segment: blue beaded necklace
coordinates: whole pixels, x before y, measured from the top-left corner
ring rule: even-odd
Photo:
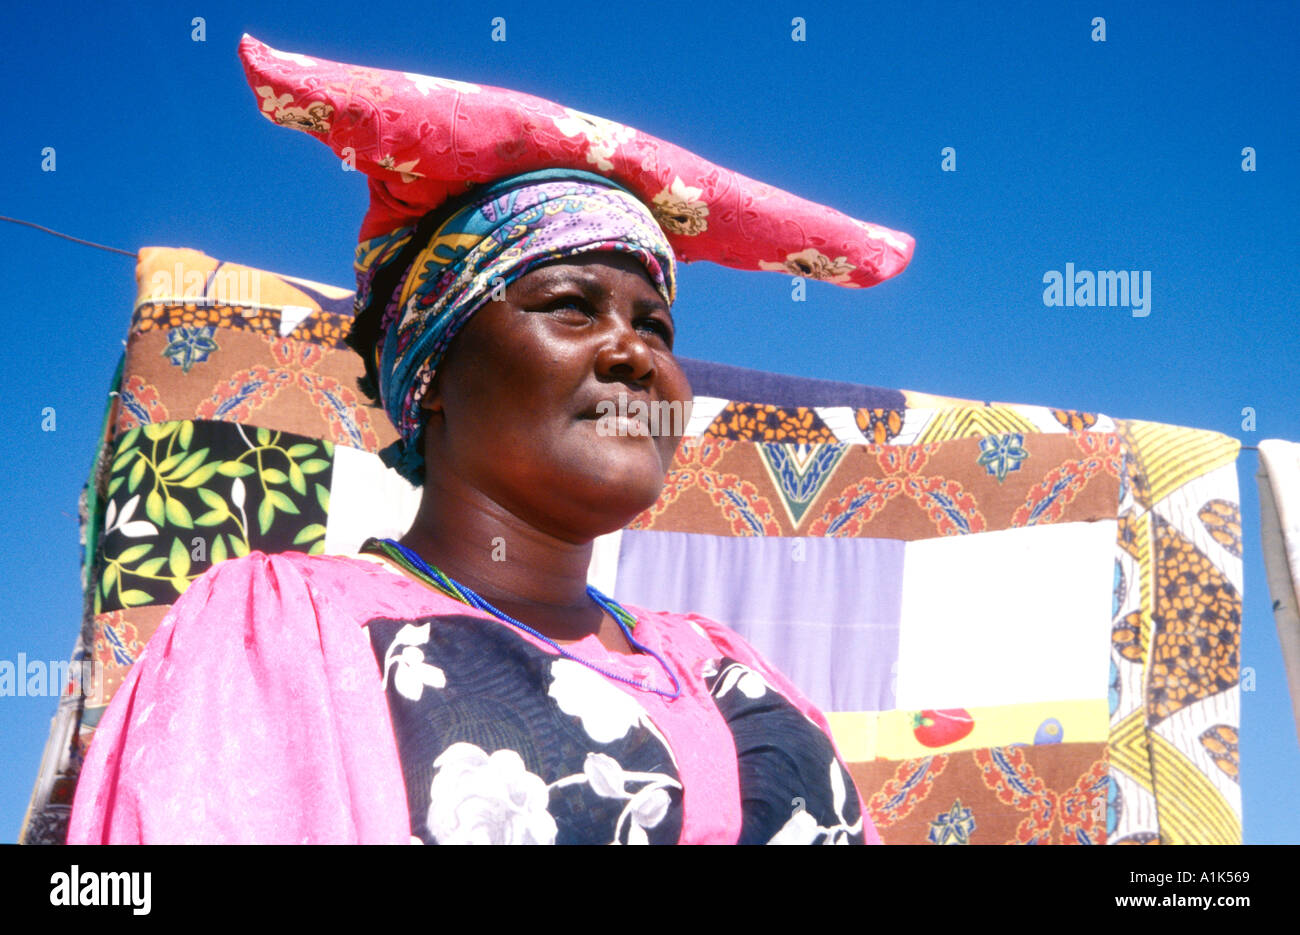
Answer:
[[[636,618],[624,608],[589,584],[586,591],[595,603],[610,614],[634,648],[653,657],[661,666],[672,682],[673,690],[669,692],[609,671],[571,653],[551,639],[493,606],[474,591],[450,578],[434,566],[429,565],[414,551],[391,539],[379,539],[371,538],[363,545],[362,550],[380,553],[388,557],[438,591],[454,599],[488,613],[500,620],[535,637],[553,648],[563,657],[578,663],[606,677],[629,685],[642,691],[652,692],[672,701],[681,695],[680,683],[672,669],[661,656],[635,639],[632,631],[636,624]]]

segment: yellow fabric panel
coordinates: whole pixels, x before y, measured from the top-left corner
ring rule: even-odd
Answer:
[[[922,712],[901,711],[867,712],[836,712],[827,714],[840,754],[848,761],[855,762],[876,759],[902,760],[973,749],[1033,743],[1041,728],[1045,736],[1056,737],[1055,742],[1105,742],[1109,734],[1108,711],[1105,699],[1100,698],[967,708],[974,726],[969,734],[943,746],[928,746],[918,741],[915,720]]]
[[[318,311],[321,304],[312,296],[293,284],[298,283],[321,294],[339,298],[352,294],[349,290],[281,276],[232,263],[221,263],[197,250],[149,247],[141,249],[137,266],[137,304],[166,300],[169,305],[181,298],[194,302],[205,299],[235,306],[275,307],[296,306]]]
[[[952,439],[1012,433],[1032,434],[1039,431],[1031,421],[1011,408],[1003,407],[985,407],[981,406],[949,409],[936,412],[917,440],[918,444]]]
[[[1117,428],[1137,457],[1140,469],[1146,478],[1150,501],[1143,505],[1149,506],[1159,502],[1180,486],[1217,468],[1235,461],[1240,447],[1240,441],[1216,432],[1133,420],[1116,420]]]
[[[1154,732],[1150,736],[1162,844],[1240,844],[1242,832],[1240,820],[1232,807],[1207,777],[1170,742]]]
[[[876,759],[877,742],[878,712],[826,712],[825,715],[831,728],[833,739],[844,762],[862,762]]]
[[[190,279],[190,293],[201,298],[206,277],[216,270],[220,262],[195,249],[144,247],[139,252],[136,270],[137,290],[136,305],[157,300],[172,299],[186,294],[186,276]],[[197,292],[193,287],[197,282]]]
[[[975,407],[984,405],[981,401],[944,396],[909,390],[902,390],[907,409],[944,409],[958,407]]]
[[[1109,735],[1109,761],[1111,768],[1120,770],[1148,791],[1153,791],[1151,759],[1145,722],[1145,704],[1137,708],[1112,728]]]

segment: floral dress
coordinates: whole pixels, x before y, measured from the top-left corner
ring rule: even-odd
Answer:
[[[735,839],[744,844],[777,841],[847,843],[863,839],[860,807],[851,782],[823,731],[752,668],[715,650],[685,675],[694,681],[672,702],[645,699],[580,663],[548,651],[497,620],[457,613],[412,620],[371,620],[367,628],[381,666],[411,813],[413,835],[426,843],[674,843],[682,839],[685,820],[683,758],[690,751],[695,761],[684,771],[700,773],[699,797],[716,801],[725,795],[711,787],[724,778],[697,761],[732,747],[739,812]],[[647,710],[651,702],[686,709],[660,726]],[[642,634],[656,617],[640,612],[637,633]],[[579,643],[587,656],[599,653],[596,640]],[[606,667],[621,655],[606,652],[599,661]],[[623,667],[643,673],[640,661]],[[708,641],[703,627],[691,635]]]
[[[670,699],[672,681],[653,656],[608,652],[593,635],[566,647],[570,654],[662,694],[608,678],[504,622],[415,582],[377,558],[257,554],[216,565],[179,600],[118,691],[95,736],[77,793],[69,841],[410,841],[414,843],[878,843],[850,778],[836,755],[824,718],[736,634],[705,618],[627,608],[637,617],[636,640],[661,656],[680,682],[680,694]]]

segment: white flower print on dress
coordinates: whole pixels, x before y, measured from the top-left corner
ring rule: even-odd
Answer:
[[[667,815],[671,802],[669,788],[682,789],[681,783],[666,774],[634,771],[627,771],[612,757],[599,753],[588,753],[584,765],[583,773],[567,777],[552,784],[549,788],[556,789],[585,782],[601,798],[621,799],[627,802],[618,818],[610,844],[646,845],[649,841],[646,830],[656,828]],[[642,788],[634,792],[628,790],[628,784],[642,784]],[[621,840],[626,828],[626,841]]]
[[[603,744],[611,743],[624,737],[628,731],[639,724],[650,725],[643,709],[634,699],[609,683],[605,678],[577,662],[561,658],[555,660],[551,665],[552,682],[548,692],[562,711],[581,720],[585,730],[592,739]]]
[[[850,844],[850,835],[861,834],[863,821],[861,817],[852,825],[848,824],[843,813],[848,791],[844,781],[842,770],[837,760],[831,759],[829,777],[833,806],[838,823],[828,827],[821,826],[813,815],[801,807],[795,811],[786,823],[769,841],[770,845]]]
[[[400,694],[413,701],[419,701],[425,686],[442,689],[446,684],[446,677],[442,669],[426,662],[423,651],[420,647],[427,643],[430,633],[430,623],[419,626],[407,624],[399,630],[385,654],[383,687],[387,689],[390,673],[394,685]]]
[[[759,698],[767,691],[769,687],[761,675],[744,665],[737,663],[730,663],[723,672],[713,691],[714,697],[721,698],[734,689],[738,690],[751,700]]]
[[[791,845],[800,846],[814,844],[820,834],[824,832],[813,815],[802,808],[795,811],[789,820],[769,841],[768,845]]]
[[[637,701],[582,664],[562,658],[554,661],[551,666],[552,682],[548,692],[562,711],[580,720],[586,733],[596,742],[606,744],[622,739],[634,728],[644,728],[655,736],[675,763],[671,748]],[[626,801],[615,825],[612,844],[648,844],[647,830],[657,827],[668,813],[671,801],[668,789],[682,789],[677,780],[664,773],[627,771],[612,756],[591,751],[584,761],[583,772],[557,780],[548,788],[557,789],[576,784],[586,784],[600,797]]]
[[[431,784],[427,828],[438,844],[555,844],[557,824],[548,811],[549,792],[544,780],[528,771],[519,753],[509,749],[498,750],[490,755],[474,744],[462,742],[449,746],[434,762],[436,772]]]

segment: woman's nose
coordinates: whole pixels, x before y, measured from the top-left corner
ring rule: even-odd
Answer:
[[[615,315],[597,353],[596,364],[598,372],[620,379],[643,382],[654,374],[654,354],[631,321]]]

